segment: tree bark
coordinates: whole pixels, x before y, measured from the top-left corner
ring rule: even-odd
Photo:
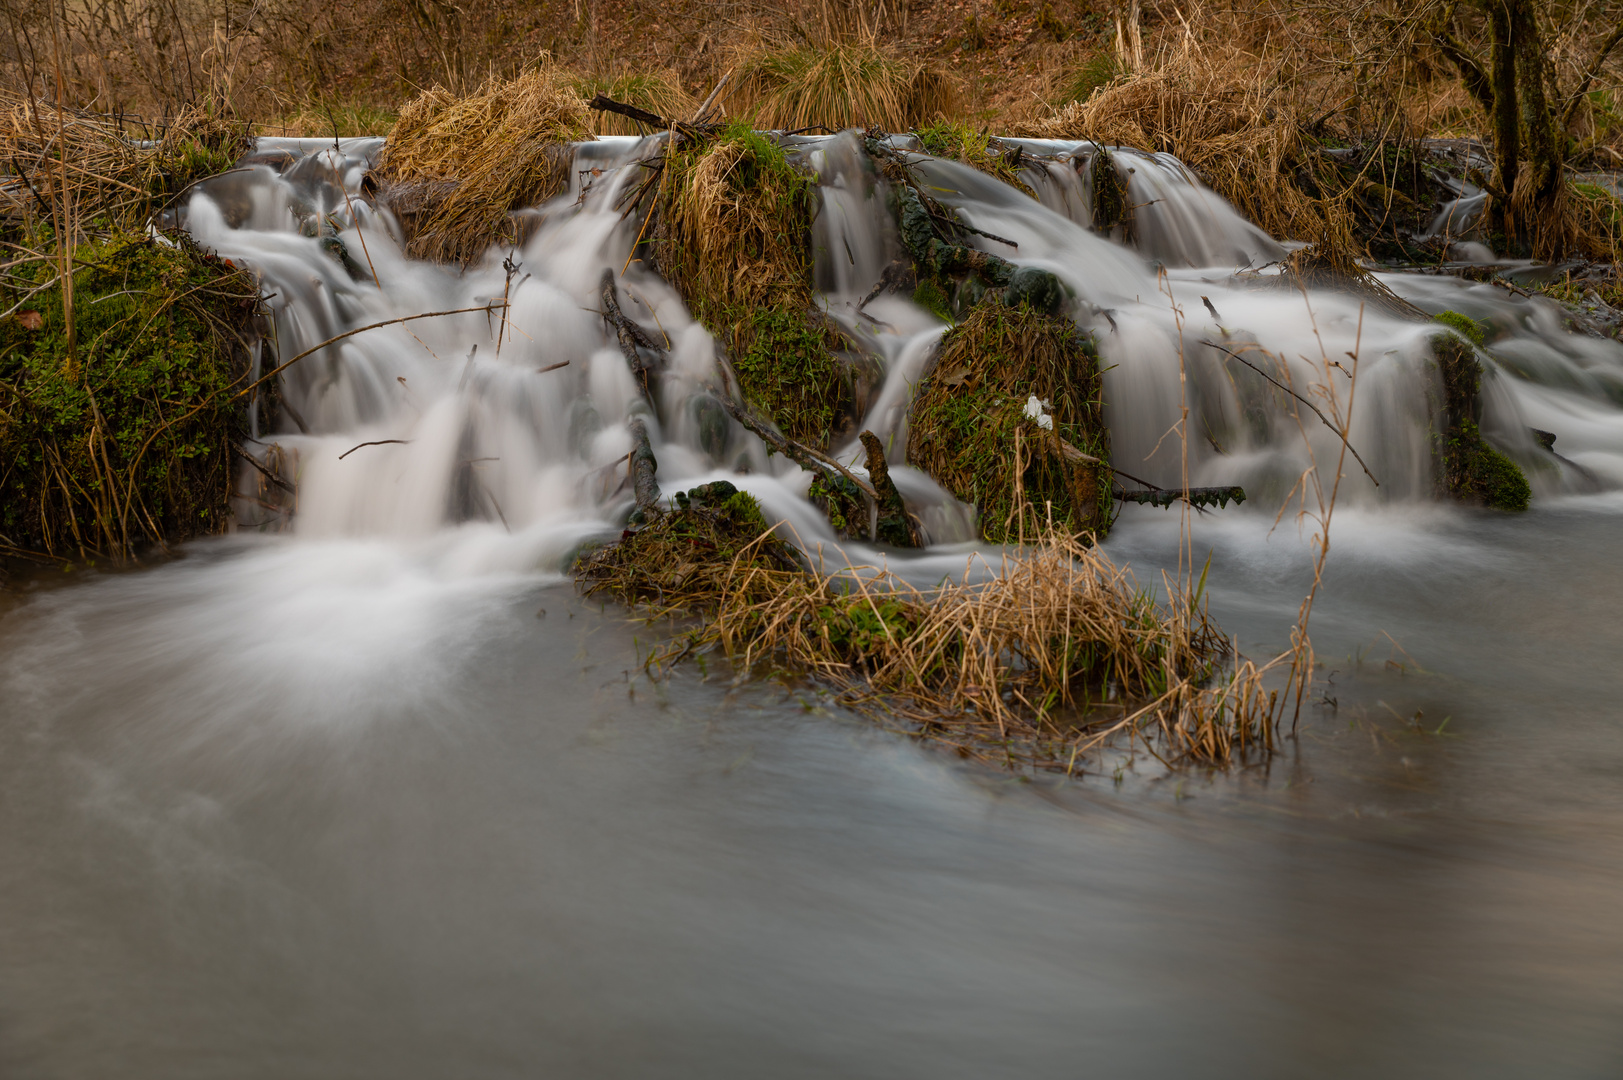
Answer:
[[[1510,197],[1520,168],[1520,141],[1519,118],[1516,105],[1515,55],[1512,39],[1511,4],[1519,4],[1523,0],[1488,0],[1487,9],[1491,38],[1490,78],[1494,105],[1492,115],[1495,165],[1490,194],[1490,214],[1508,235],[1512,228],[1509,212]]]

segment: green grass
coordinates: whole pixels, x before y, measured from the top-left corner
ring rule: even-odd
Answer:
[[[6,545],[56,554],[123,556],[138,547],[222,530],[228,522],[232,451],[228,445],[242,423],[243,403],[230,400],[245,357],[238,335],[246,335],[258,300],[258,285],[248,272],[226,265],[188,244],[174,248],[143,237],[116,235],[78,246],[74,274],[76,347],[70,356],[61,288],[55,286],[32,297],[17,315],[0,322],[0,532]],[[0,310],[21,300],[19,285],[9,282],[0,291]],[[56,266],[42,261],[32,266],[36,285],[52,281]]]

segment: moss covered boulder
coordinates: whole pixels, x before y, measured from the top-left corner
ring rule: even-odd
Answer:
[[[924,470],[959,499],[978,507],[981,536],[992,542],[1007,542],[1035,534],[1036,520],[1018,521],[1014,511],[1017,483],[1031,511],[1074,533],[1102,537],[1108,531],[1112,506],[1108,435],[1102,416],[1102,383],[1095,344],[1067,318],[1020,306],[985,301],[944,336],[936,363],[919,387],[909,414],[908,462]]]
[[[816,181],[768,137],[739,122],[708,136],[687,138],[664,161],[652,255],[661,274],[675,286],[694,315],[725,345],[744,396],[791,438],[822,450],[848,433],[878,381],[877,370],[813,304],[812,222],[817,203]]]
[[[1438,439],[1441,458],[1441,483],[1446,495],[1456,500],[1514,512],[1526,511],[1530,497],[1530,487],[1519,466],[1485,440],[1479,429],[1481,366],[1472,343],[1484,340],[1484,330],[1466,316],[1447,311],[1436,320],[1456,330],[1458,334],[1436,334],[1431,339],[1432,352],[1437,362],[1443,390],[1443,420]]]

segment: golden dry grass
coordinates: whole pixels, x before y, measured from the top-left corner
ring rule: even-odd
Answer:
[[[693,307],[709,304],[755,308],[782,306],[804,307],[810,300],[810,233],[816,191],[808,175],[792,165],[770,139],[736,123],[713,139],[672,151],[665,162],[661,184],[661,269]]]
[[[1103,144],[1172,152],[1253,222],[1275,237],[1347,244],[1351,236],[1350,221],[1337,191],[1319,199],[1308,196],[1292,179],[1292,174],[1312,160],[1313,151],[1302,131],[1303,116],[1273,67],[1254,56],[1226,50],[1189,48],[1159,66],[1120,75],[1085,101],[1074,101],[1047,118],[1025,125],[1020,133],[1039,137],[1089,139]]]
[[[667,665],[696,650],[720,648],[744,677],[762,668],[804,675],[837,689],[840,703],[992,763],[1071,772],[1115,737],[1139,738],[1164,760],[1227,763],[1272,750],[1279,697],[1263,685],[1269,670],[1241,657],[1210,621],[1196,584],[1166,582],[1171,601],[1162,604],[1123,567],[1059,529],[1049,529],[1030,547],[1012,552],[990,579],[975,580],[967,568],[962,580],[922,591],[891,573],[869,567],[835,574],[812,574],[775,568],[741,551],[706,606],[710,620],[653,658],[654,665]]]
[[[724,106],[728,115],[745,119],[758,128],[789,131],[819,126],[835,130],[851,127],[875,127],[889,131],[907,131],[939,116],[953,116],[959,109],[959,96],[955,82],[935,68],[887,48],[870,39],[778,48],[759,40],[735,52]]]
[[[422,93],[402,109],[376,171],[385,188],[415,199],[400,213],[409,233],[409,251],[416,256],[447,261],[471,261],[498,239],[509,212],[545,200],[567,187],[572,141],[591,138],[592,121],[583,98],[564,72],[546,65],[511,79],[491,78],[472,93],[460,97],[441,87]]]
[[[53,216],[44,206],[61,206],[58,193],[65,189],[76,219],[100,218],[110,224],[137,227],[192,182],[230,167],[248,147],[247,125],[194,106],[162,124],[143,124],[90,114],[0,91],[0,159],[6,172],[23,180],[22,184],[0,184],[0,217]]]

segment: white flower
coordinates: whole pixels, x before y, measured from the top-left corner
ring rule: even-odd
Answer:
[[[1033,395],[1028,398],[1024,412],[1027,417],[1036,421],[1037,425],[1044,430],[1053,430],[1053,418],[1045,413],[1045,404]]]

